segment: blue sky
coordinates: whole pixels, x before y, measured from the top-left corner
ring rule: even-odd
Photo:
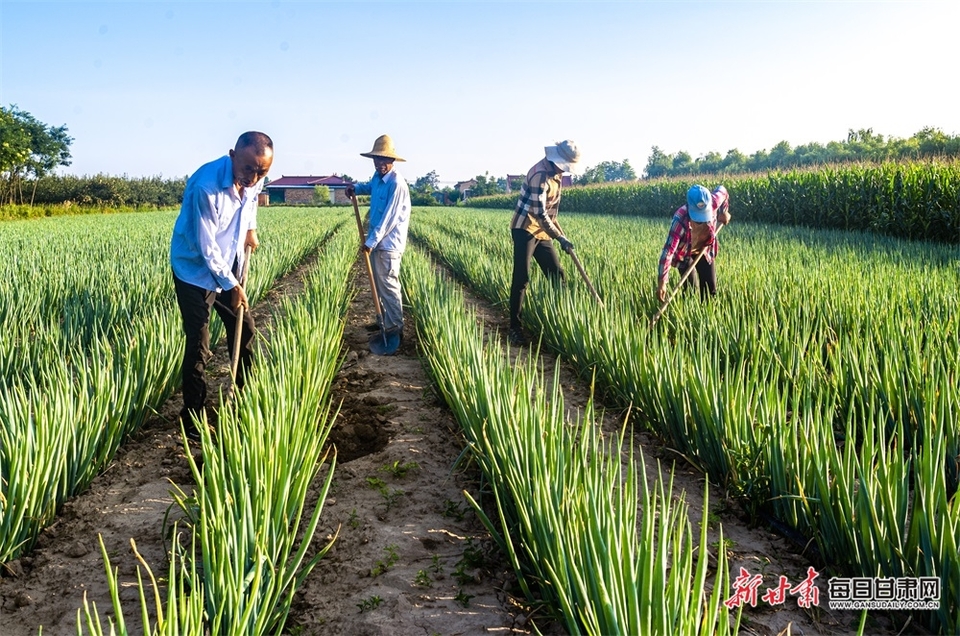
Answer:
[[[226,152],[244,130],[261,130],[274,138],[276,155],[270,178],[297,174],[371,176],[373,162],[360,156],[379,134],[389,133],[407,162],[397,166],[410,181],[434,169],[443,182],[524,172],[543,156],[543,146],[568,137],[580,144],[586,165],[628,159],[639,174],[654,145],[669,153],[685,150],[694,156],[736,148],[748,154],[785,140],[792,145],[845,139],[848,129],[870,128],[885,136],[908,137],[927,125],[960,135],[960,53],[953,32],[960,20],[960,2],[485,2],[22,2],[0,1],[0,104],[14,104],[48,124],[68,126],[74,162],[60,173],[184,176]]]

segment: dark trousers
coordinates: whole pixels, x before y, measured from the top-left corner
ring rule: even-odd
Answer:
[[[211,359],[209,325],[211,309],[215,309],[226,328],[228,349],[232,359],[237,317],[231,306],[232,290],[219,293],[201,288],[182,281],[174,276],[175,289],[185,335],[185,346],[182,365],[183,416],[192,412],[197,415],[201,414],[207,397],[207,388],[205,380],[205,368]],[[236,391],[242,389],[246,372],[251,364],[253,349],[253,338],[256,327],[250,311],[244,311],[240,345],[240,355],[235,386]]]
[[[685,291],[699,288],[701,300],[706,300],[716,295],[717,291],[717,283],[715,263],[709,263],[704,256],[697,263],[695,269],[690,275],[685,284]],[[688,271],[692,262],[693,258],[688,258],[676,266],[681,277]]]
[[[525,230],[519,229],[512,229],[512,235],[514,246],[514,255],[512,279],[510,298],[510,329],[517,329],[521,328],[521,309],[528,284],[531,259],[535,259],[540,268],[547,277],[555,282],[562,282],[566,279],[552,240],[539,240]]]

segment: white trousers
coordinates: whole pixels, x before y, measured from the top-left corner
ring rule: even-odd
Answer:
[[[402,293],[400,281],[400,268],[402,252],[385,250],[375,250],[370,253],[376,288],[380,300],[383,317],[383,326],[384,330],[402,329],[403,325],[402,300]]]

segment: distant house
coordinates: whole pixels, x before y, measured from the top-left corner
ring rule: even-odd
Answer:
[[[278,205],[287,204],[314,204],[314,190],[316,186],[325,186],[329,189],[330,197],[329,203],[338,204],[346,204],[350,202],[345,193],[345,188],[353,182],[342,179],[339,175],[325,176],[285,176],[269,182],[265,187],[270,204]]]
[[[507,174],[507,193],[512,192],[511,185],[511,181],[515,182],[519,180],[521,187],[526,178],[526,175],[511,175]],[[568,173],[564,173],[561,178],[561,184],[563,188],[567,188],[573,186],[573,179],[572,175]]]
[[[470,189],[477,185],[475,178],[470,180],[457,182],[454,188],[459,191],[461,200],[464,201],[470,198]],[[506,174],[506,191],[508,194],[513,192],[512,184],[519,182],[521,186],[526,178],[526,174]],[[564,173],[561,178],[561,183],[562,187],[567,188],[573,185],[573,180],[570,174]]]
[[[454,187],[460,194],[460,200],[464,201],[468,199],[468,195],[470,188],[476,186],[477,182],[475,179],[471,179],[466,181],[457,182]]]

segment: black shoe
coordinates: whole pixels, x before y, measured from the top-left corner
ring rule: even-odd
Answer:
[[[365,330],[370,332],[379,331],[381,328],[379,324],[375,322],[365,325]]]
[[[199,430],[195,425],[190,417],[181,419],[181,420],[186,438],[193,442],[200,443],[202,438]]]
[[[202,436],[200,430],[194,422],[193,418],[189,410],[184,410],[180,415],[179,423],[182,424],[186,438],[191,441],[200,444],[202,441]],[[217,419],[217,412],[206,408],[204,410],[207,419],[208,431],[210,425],[216,423]],[[203,420],[201,415],[200,422],[201,427],[203,424]]]
[[[521,328],[511,328],[509,334],[509,341],[511,345],[518,346],[523,346],[528,344],[528,340]]]
[[[182,425],[186,438],[192,441],[199,442],[201,438],[200,433],[194,423],[193,416],[197,412],[185,408],[180,412],[177,424]]]

